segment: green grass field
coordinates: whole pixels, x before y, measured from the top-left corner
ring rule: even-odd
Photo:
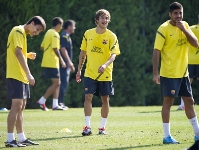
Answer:
[[[174,138],[175,138],[182,143],[178,145],[163,145],[162,142],[163,132],[161,120],[161,113],[160,115],[161,107],[159,106],[155,107],[111,107],[107,125],[106,128],[109,135],[98,135],[98,129],[100,122],[100,108],[93,108],[93,112],[91,120],[91,126],[93,134],[92,136],[82,137],[81,134],[84,124],[84,119],[83,108],[71,108],[66,111],[52,111],[46,112],[38,109],[32,110],[25,110],[24,115],[25,120],[24,125],[26,137],[31,139],[40,143],[40,146],[29,146],[24,149],[31,149],[62,150],[69,149],[73,150],[86,149],[99,149],[118,150],[122,149],[155,150],[182,150],[193,144],[193,132],[190,124],[185,115],[184,111],[176,111],[177,106],[173,106],[171,112],[171,132]],[[10,149],[3,146],[6,139],[6,121],[8,112],[0,112],[0,149]],[[73,131],[71,133],[65,132],[60,132],[63,128],[67,128]],[[195,106],[196,112],[199,112],[199,106]]]

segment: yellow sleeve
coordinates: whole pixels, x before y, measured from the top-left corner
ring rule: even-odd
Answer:
[[[111,53],[112,54],[120,55],[118,54],[120,54],[120,50],[118,41],[116,35],[112,35],[110,41],[110,45],[109,45]]]
[[[164,29],[164,27],[162,26],[160,26],[157,31],[156,33],[155,44],[154,45],[154,49],[161,50],[162,50],[163,47],[165,42],[166,35]]]
[[[25,40],[25,36],[22,31],[21,31],[18,29],[16,29],[13,33],[13,39],[14,47],[16,48],[17,47],[21,47],[19,48],[23,49]]]
[[[59,34],[54,34],[52,38],[52,48],[57,48],[59,51],[60,47],[60,38]]]
[[[85,32],[83,37],[80,49],[84,51],[87,51],[87,32]]]

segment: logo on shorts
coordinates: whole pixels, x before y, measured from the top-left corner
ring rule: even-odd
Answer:
[[[88,91],[88,88],[85,88],[85,91]]]
[[[175,94],[175,90],[171,90],[171,94],[175,95],[173,94]]]

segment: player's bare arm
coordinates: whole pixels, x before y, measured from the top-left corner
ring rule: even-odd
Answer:
[[[156,84],[160,84],[160,77],[158,71],[159,63],[160,55],[160,51],[156,49],[154,49],[153,54],[153,61],[152,59],[153,63],[153,80]]]
[[[62,68],[66,68],[66,65],[62,58],[58,49],[57,48],[53,48],[53,49],[55,53],[58,57],[62,66]]]
[[[66,60],[68,64],[68,65],[72,72],[75,72],[75,68],[74,65],[71,60],[65,47],[61,47],[61,50],[60,51],[62,55]]]
[[[18,47],[15,49],[15,52],[16,56],[24,71],[25,72],[29,82],[29,84],[34,86],[35,82],[35,80],[33,76],[31,74],[28,66],[25,60],[24,56],[22,52],[22,49]]]
[[[27,53],[27,58],[32,59],[30,60],[34,60],[36,57],[36,53],[32,52],[28,52],[30,53]]]
[[[182,21],[178,21],[177,23],[176,21],[176,27],[178,27],[182,32],[183,30],[183,32],[186,36],[189,42],[192,46],[197,47],[199,46],[198,41],[198,40],[195,35],[190,32],[190,31],[185,28],[185,26],[184,26]]]
[[[103,73],[108,66],[115,60],[116,56],[116,54],[115,53],[111,54],[111,55],[107,61],[107,62],[100,66],[98,70],[99,73]]]
[[[81,71],[85,62],[86,58],[86,51],[81,50],[83,51],[80,52],[79,59],[78,70],[76,76],[76,80],[78,83],[81,82]]]

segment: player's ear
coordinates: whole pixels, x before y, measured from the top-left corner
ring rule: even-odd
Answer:
[[[171,17],[171,12],[169,12],[169,16]]]

